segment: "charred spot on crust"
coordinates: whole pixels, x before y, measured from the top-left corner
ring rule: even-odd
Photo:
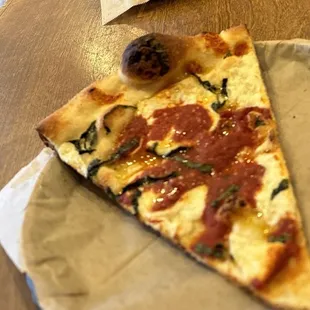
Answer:
[[[205,40],[206,47],[209,48],[213,49],[216,54],[218,54],[222,55],[226,54],[229,50],[228,44],[223,40],[219,34],[215,33],[209,33],[211,32],[207,33],[204,33],[202,34]]]
[[[203,72],[203,68],[202,67],[199,63],[195,61],[193,61],[189,62],[186,66],[186,70],[188,73],[195,74],[201,74]]]
[[[153,80],[163,76],[168,72],[170,68],[170,64],[169,57],[167,50],[164,45],[160,41],[158,35],[154,34],[149,34],[136,39],[128,45],[123,54],[122,63],[122,70],[126,75],[133,76],[148,80]]]
[[[248,42],[240,42],[236,44],[234,48],[234,55],[238,56],[242,56],[248,53],[249,51],[249,47],[247,43]]]
[[[88,93],[92,100],[93,100],[99,103],[100,104],[109,104],[113,103],[123,96],[123,94],[122,93],[114,95],[110,95],[105,93],[101,90],[95,87],[92,87],[88,89]]]

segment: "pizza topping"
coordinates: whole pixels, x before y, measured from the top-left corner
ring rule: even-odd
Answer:
[[[97,138],[96,121],[95,121],[91,123],[91,124],[85,132],[81,135],[79,139],[70,141],[69,142],[73,143],[78,151],[80,155],[86,153],[91,153],[95,150],[95,146],[97,142]]]
[[[215,94],[218,92],[218,88],[214,85],[212,85],[209,81],[205,80],[207,81],[202,81],[200,77],[198,75],[194,74],[193,74],[197,79],[200,84],[207,90]]]
[[[215,94],[216,96],[216,101],[211,104],[212,109],[217,112],[218,110],[224,106],[228,98],[227,87],[228,80],[227,78],[223,78],[221,87],[216,86],[212,84],[208,81],[202,81],[200,77],[197,75],[193,74],[197,79],[202,86],[207,90]]]
[[[232,196],[239,191],[239,186],[234,184],[231,184],[225,191],[221,193],[219,197],[212,201],[211,206],[214,208],[218,208],[221,203],[222,202],[231,196]]]
[[[150,128],[148,135],[148,140],[153,141],[158,141],[162,140],[173,130],[172,140],[177,142],[184,141],[192,141],[197,136],[197,132],[201,132],[207,134],[212,124],[212,120],[207,110],[199,105],[193,104],[170,108],[156,110],[153,115],[155,119],[153,123]]]
[[[138,200],[142,193],[139,189],[136,189],[133,195],[132,201],[132,205],[134,209],[136,215],[138,212],[138,208],[139,204]]]
[[[276,242],[282,244],[283,248],[277,257],[272,269],[270,269],[268,276],[264,280],[252,279],[252,285],[254,288],[259,290],[264,288],[266,284],[268,284],[272,278],[282,270],[286,266],[289,261],[291,257],[298,255],[299,250],[299,246],[296,242],[297,232],[298,231],[297,224],[295,220],[290,218],[282,218],[277,225],[276,229],[269,235],[268,240],[269,242],[276,243]]]
[[[123,94],[111,95],[109,95],[105,93],[101,90],[95,87],[91,87],[88,91],[89,94],[93,100],[101,104],[109,104],[113,103],[123,96]]]
[[[248,53],[249,51],[249,47],[247,43],[248,42],[240,42],[236,44],[234,48],[234,55],[238,56],[242,56]]]
[[[137,188],[141,186],[147,185],[160,181],[164,182],[172,178],[174,178],[178,176],[178,173],[176,172],[171,172],[171,173],[164,175],[159,176],[153,175],[144,175],[146,176],[139,177],[139,179],[133,182],[126,186],[123,190],[123,192],[125,192],[134,188]],[[146,171],[144,174],[152,172],[152,170],[148,171],[150,172]],[[153,173],[154,173],[154,169],[153,169]]]
[[[87,174],[88,178],[92,177],[96,175],[100,167],[105,164],[110,164],[116,161],[122,157],[122,156],[126,155],[131,151],[135,150],[139,145],[139,140],[135,138],[133,139],[128,141],[120,146],[117,151],[110,156],[109,159],[102,161],[99,159],[94,159],[89,165],[87,169]]]
[[[209,173],[209,175],[212,171],[212,166],[208,164],[196,163],[176,155],[176,156],[171,157],[172,159],[182,163],[184,165],[188,167],[189,168],[196,169],[203,173]]]
[[[201,243],[197,243],[194,248],[194,250],[197,254],[209,256],[222,259],[223,258],[226,256],[226,250],[222,244],[216,244],[215,247],[211,248],[206,245]]]
[[[285,233],[281,235],[271,235],[268,239],[269,242],[276,242],[285,243],[290,240],[291,236],[289,234]]]
[[[91,161],[87,168],[87,178],[89,178],[94,177],[97,173],[99,169],[102,164],[102,161],[99,159],[93,159],[95,160]]]
[[[223,59],[224,58],[225,60],[225,58],[233,56],[232,55],[232,54],[230,50],[224,55]]]
[[[137,108],[133,106],[123,105],[117,105],[104,115],[103,120],[103,124],[102,124],[108,134],[112,131],[113,131],[114,124],[115,122],[119,123],[123,121],[125,121],[129,118],[133,116]]]
[[[193,104],[156,110],[152,116],[154,120],[149,127],[141,116],[136,116],[121,134],[119,144],[135,139],[140,142],[140,149],[130,156],[131,162],[139,155],[147,154],[147,141],[152,141],[152,151],[157,159],[153,165],[147,167],[140,177],[124,188],[123,194],[132,190],[134,194],[142,185],[145,191],[152,191],[155,195],[152,208],[153,212],[165,210],[171,207],[188,191],[202,185],[207,185],[208,190],[205,209],[201,220],[205,225],[206,229],[198,239],[196,244],[201,244],[211,249],[215,248],[217,244],[225,244],[232,225],[232,214],[247,206],[254,208],[256,206],[255,199],[255,194],[261,186],[265,168],[252,161],[250,150],[255,148],[261,142],[258,138],[258,132],[251,124],[251,118],[247,116],[253,112],[266,120],[269,116],[265,109],[257,108],[249,108],[219,112],[220,118],[216,128],[210,132],[212,121],[208,111],[198,104]],[[171,141],[179,143],[177,148],[171,150],[164,155],[157,154],[158,143],[170,135]],[[220,91],[222,96],[227,96],[227,80],[223,79]],[[246,147],[248,150],[245,157],[239,156]],[[188,141],[192,142],[192,147],[185,147]],[[132,194],[130,199],[134,200]]]
[[[279,221],[279,222],[276,229],[269,235],[268,240],[270,242],[278,242],[285,243],[294,241],[297,230],[296,223],[293,219],[288,218],[284,218]]]
[[[264,109],[254,108],[246,108],[241,110],[231,111],[224,111],[220,113],[220,117],[221,117],[215,130],[206,134],[197,131],[195,137],[196,145],[188,150],[184,155],[185,158],[197,163],[207,163],[213,167],[216,171],[220,171],[226,168],[233,162],[240,151],[247,147],[251,150],[262,142],[258,139],[258,134],[255,130],[251,128],[247,115],[254,110],[263,113]]]
[[[257,127],[265,125],[264,119],[263,121],[260,117],[257,117],[255,120],[255,127]]]
[[[282,191],[288,189],[289,185],[289,181],[288,179],[284,179],[280,182],[279,186],[272,191],[271,198],[269,199],[273,200],[275,196],[279,194]]]

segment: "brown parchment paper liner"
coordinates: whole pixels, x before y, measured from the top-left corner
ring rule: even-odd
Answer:
[[[150,0],[100,0],[101,2],[102,16],[102,23],[105,24],[120,15],[134,6],[148,2]]]
[[[220,276],[195,262],[180,251],[144,228],[133,218],[108,202],[100,192],[54,157],[46,166],[37,184],[27,209],[22,235],[23,251],[26,269],[34,281],[40,302],[44,310],[77,310],[81,309],[126,310],[168,310],[210,309],[251,310],[266,309],[266,306]],[[310,78],[309,41],[301,40],[276,42],[257,42],[256,48],[263,72],[264,77],[278,122],[282,143],[295,188],[300,207],[306,226],[306,234],[309,241],[310,207],[309,209],[310,193],[308,189],[310,178],[309,144],[310,140],[310,107],[309,92]],[[103,73],[109,73],[119,61],[119,57],[127,43],[143,32],[126,26],[115,26],[107,30],[106,46],[113,41],[112,46],[106,48],[102,61],[112,60],[107,67],[102,66]]]

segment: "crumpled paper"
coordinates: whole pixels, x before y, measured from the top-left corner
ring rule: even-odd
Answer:
[[[105,24],[122,14],[134,6],[148,2],[150,0],[101,0],[102,18],[102,23]]]
[[[101,192],[85,180],[75,174],[48,151],[43,151],[49,153],[38,159],[41,164],[28,175],[28,168],[9,185],[9,189],[0,193],[0,241],[13,260],[20,265],[18,254],[20,229],[24,216],[24,207],[9,204],[19,196],[25,207],[31,189],[23,184],[32,184],[40,176],[27,208],[27,215],[23,229],[23,252],[25,256],[25,268],[35,282],[41,304],[45,310],[96,309],[113,310],[176,309],[180,310],[195,309],[235,309],[256,310],[266,308],[215,273],[200,266],[161,239],[143,229],[135,219],[126,215],[106,200]],[[306,224],[306,235],[310,240],[310,209],[308,205],[310,194],[308,190],[310,164],[308,160],[308,143],[310,139],[310,107],[309,102],[310,62],[309,58],[310,42],[305,40],[294,40],[277,42],[257,42],[256,47],[264,77],[278,122],[282,143],[303,217]],[[9,229],[5,222],[17,217],[15,228]]]
[[[19,270],[23,272],[23,265],[22,258],[20,254],[20,234],[21,228],[24,218],[24,213],[37,180],[48,161],[54,156],[53,150],[45,147],[33,161],[19,171],[14,177],[0,192],[0,242],[7,254]]]

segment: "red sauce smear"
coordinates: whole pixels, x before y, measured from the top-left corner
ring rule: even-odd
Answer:
[[[220,114],[221,118],[216,129],[213,132],[205,134],[197,130],[195,139],[197,139],[196,147],[192,149],[186,154],[186,158],[188,158],[195,162],[211,164],[218,171],[223,170],[233,162],[237,154],[245,147],[253,148],[259,144],[257,131],[255,131],[250,121],[249,113],[253,111],[256,112],[260,112],[266,118],[270,118],[270,113],[267,109],[253,108],[245,108],[245,109],[234,111],[225,111]]]
[[[261,142],[258,136],[258,132],[253,124],[253,119],[249,114],[256,111],[263,120],[271,118],[269,110],[258,108],[248,108],[231,111],[220,112],[220,120],[215,129],[210,131],[212,120],[207,110],[199,105],[195,104],[157,110],[153,114],[154,122],[147,129],[141,119],[133,120],[132,124],[124,132],[123,139],[129,139],[141,134],[146,135],[148,140],[163,140],[170,131],[174,128],[173,140],[179,142],[192,141],[193,146],[177,155],[191,162],[212,165],[213,170],[211,174],[202,172],[198,169],[190,168],[185,164],[172,158],[162,159],[160,166],[153,167],[146,170],[140,178],[147,175],[155,177],[166,175],[172,172],[177,172],[178,176],[145,185],[146,190],[150,189],[157,193],[157,200],[153,206],[153,212],[164,210],[172,206],[188,191],[200,185],[206,185],[208,189],[208,194],[206,198],[206,205],[202,219],[206,227],[205,231],[197,242],[212,247],[219,243],[224,242],[231,229],[230,213],[237,202],[255,207],[255,193],[260,188],[265,169],[253,161],[251,150],[255,149]],[[232,185],[238,187],[238,191],[230,197],[229,202],[225,197],[214,208],[214,202]],[[249,152],[242,158],[237,158],[246,147]]]
[[[136,116],[138,117],[134,117],[132,121],[128,124],[122,132],[119,138],[117,145],[119,146],[134,139],[138,139],[140,142],[140,146],[145,146],[146,142],[146,136],[148,132],[148,128],[146,120],[142,117],[140,116]]]
[[[276,230],[268,237],[274,239],[283,237],[286,239],[283,244],[285,248],[283,252],[277,257],[277,261],[274,265],[275,267],[264,281],[257,279],[253,279],[251,285],[256,289],[260,289],[264,288],[267,283],[286,266],[290,258],[298,255],[299,248],[296,242],[297,230],[297,225],[295,220],[290,218],[282,218],[277,225]]]
[[[152,116],[156,119],[152,125],[148,134],[148,140],[162,140],[168,133],[173,127],[175,131],[172,139],[179,142],[186,141],[195,139],[198,133],[207,134],[212,124],[212,120],[207,110],[201,106],[196,104],[194,105],[188,105],[177,107],[156,110]]]

